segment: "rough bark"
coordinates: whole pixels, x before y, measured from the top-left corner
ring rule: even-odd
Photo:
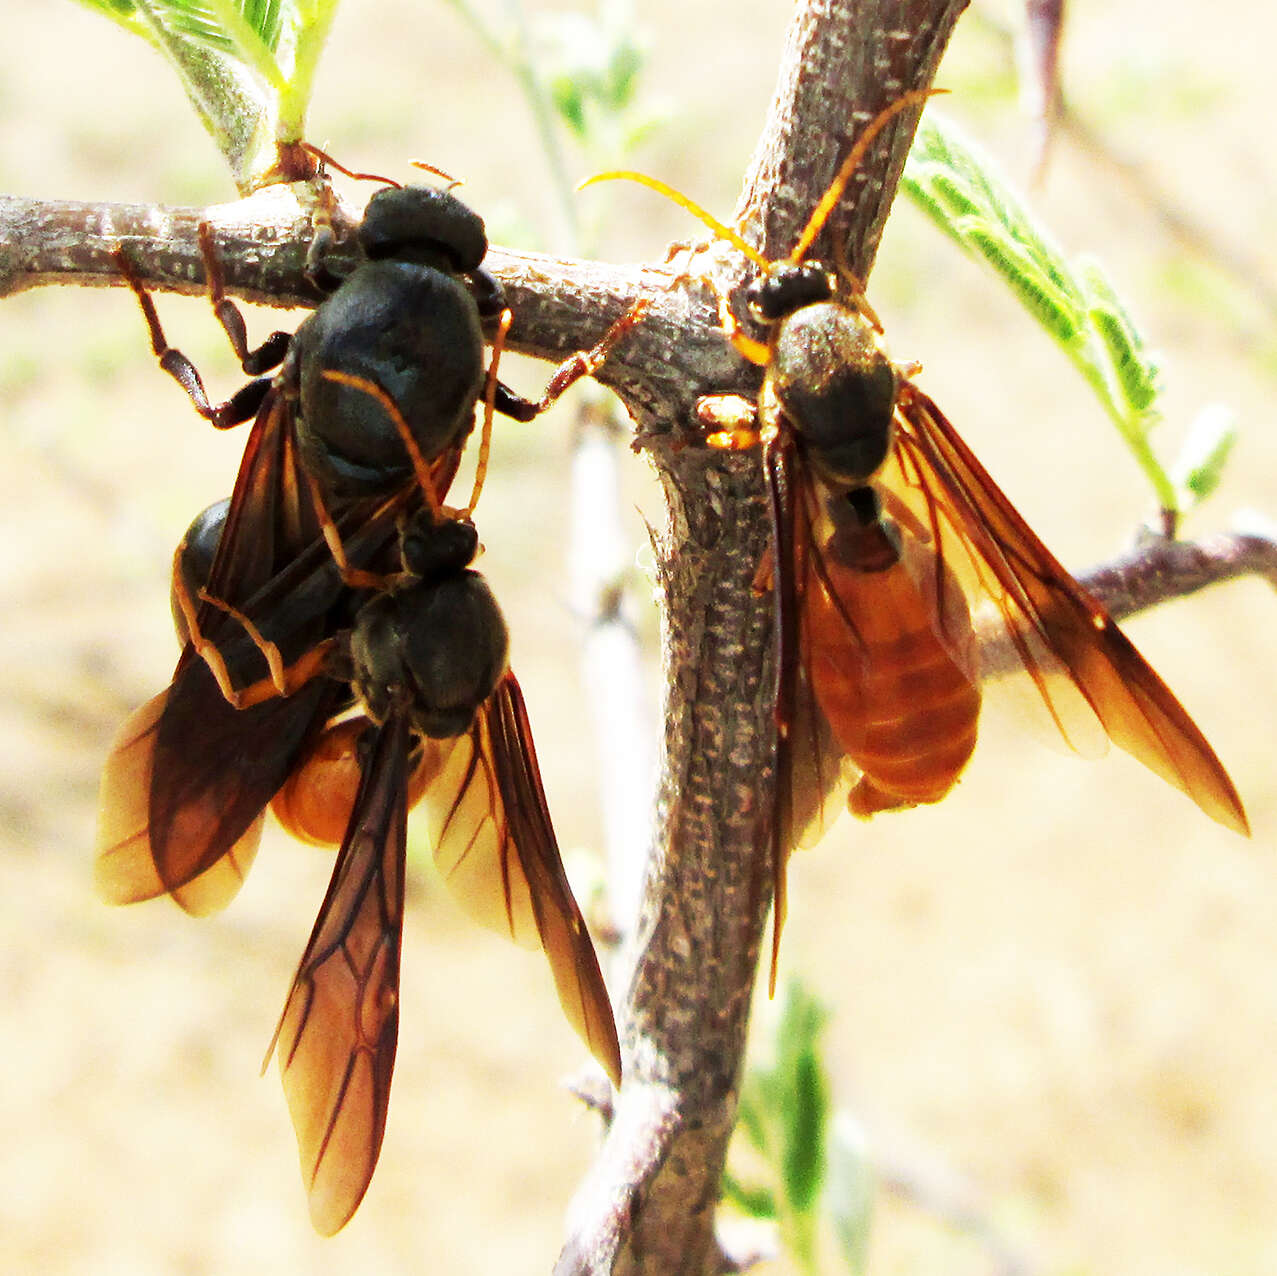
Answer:
[[[734,1118],[752,992],[770,898],[767,837],[773,761],[771,604],[751,587],[769,535],[757,458],[702,447],[693,407],[701,394],[754,391],[759,375],[722,338],[715,290],[727,291],[747,270],[739,252],[710,244],[686,263],[625,268],[493,249],[486,263],[503,282],[516,317],[509,344],[521,352],[553,360],[589,346],[640,296],[651,308],[598,375],[622,396],[665,488],[669,519],[655,539],[664,618],[665,738],[643,908],[630,948],[630,981],[620,1009],[625,1075],[604,1146],[574,1202],[557,1273],[701,1273],[723,1268],[713,1229],[719,1181]],[[928,85],[965,0],[798,0],[769,117],[745,177],[736,215],[745,235],[772,257],[787,253],[859,128],[904,92]],[[161,209],[0,199],[0,296],[47,283],[119,284],[112,249],[129,242],[142,275],[156,287],[194,293],[203,290],[196,226],[207,219],[216,225],[231,293],[280,306],[315,304],[301,271],[311,233],[309,188],[266,190],[240,203],[213,209]],[[1087,583],[1122,614],[1241,570],[1274,570],[1272,540],[1251,536],[1159,551],[1093,573]],[[835,244],[860,278],[867,277],[917,120],[913,109],[895,118],[871,151],[813,254],[828,260]]]

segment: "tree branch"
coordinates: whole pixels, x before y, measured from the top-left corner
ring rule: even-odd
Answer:
[[[665,618],[666,735],[655,835],[622,1030],[625,1078],[605,1145],[575,1202],[557,1272],[695,1273],[722,1267],[713,1233],[714,1207],[733,1123],[753,984],[770,895],[768,840],[773,759],[771,604],[751,587],[770,534],[757,459],[685,446],[695,427],[688,416],[644,421],[645,437],[667,493],[671,521],[656,547]],[[854,125],[905,91],[928,84],[963,0],[839,2],[814,0],[797,7],[772,109],[739,205],[747,227],[770,256],[785,254],[834,173]],[[866,275],[912,134],[912,121],[902,118],[868,159],[837,230],[849,236],[846,257],[860,275]],[[670,339],[666,353],[692,386],[677,401],[690,406],[701,393],[750,388],[757,379],[739,360],[710,380],[682,342]],[[686,286],[681,331],[718,326],[708,299]],[[742,264],[713,248],[705,256],[723,285]],[[658,299],[648,331],[678,319]]]
[[[1078,576],[1078,580],[1102,602],[1114,619],[1119,621],[1171,599],[1188,596],[1207,586],[1247,575],[1262,575],[1277,590],[1277,528],[1240,526],[1232,532],[1218,533],[1196,541],[1167,540],[1158,536],[1141,539],[1132,549],[1108,563],[1101,564]]]
[[[697,1273],[721,1266],[712,1228],[719,1181],[733,1124],[754,977],[770,899],[768,832],[774,755],[772,605],[751,588],[770,536],[757,457],[701,447],[694,403],[702,394],[756,390],[758,373],[725,342],[707,277],[726,287],[744,270],[738,254],[715,244],[702,255],[704,277],[662,266],[620,267],[493,249],[485,263],[504,284],[516,318],[509,344],[518,351],[553,360],[593,344],[615,317],[642,295],[651,307],[599,374],[626,402],[668,497],[668,523],[656,540],[657,574],[664,597],[665,730],[662,777],[641,919],[632,946],[633,971],[622,1014],[625,1078],[604,1148],[576,1199],[557,1272]],[[737,206],[744,229],[771,256],[784,256],[834,173],[853,130],[905,91],[928,84],[965,0],[799,0],[773,104]],[[120,283],[111,251],[122,242],[132,244],[143,278],[154,287],[198,294],[204,289],[196,228],[202,219],[215,223],[230,291],[251,301],[290,306],[316,304],[302,270],[312,231],[313,190],[271,188],[233,205],[203,210],[69,204],[0,198],[0,296],[56,282],[99,285]],[[1144,546],[1132,560],[1096,571],[1086,582],[1120,616],[1211,580],[1260,569],[1274,579],[1273,539],[1240,535],[1198,543]],[[916,113],[906,112],[884,130],[828,231],[861,279],[868,274],[912,134]]]

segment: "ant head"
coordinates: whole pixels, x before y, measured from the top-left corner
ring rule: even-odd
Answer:
[[[301,143],[302,149],[318,160],[321,170],[332,168],[357,181],[376,181],[384,187],[369,200],[357,237],[368,259],[397,258],[420,259],[431,265],[442,258],[450,269],[463,274],[478,269],[488,248],[483,220],[450,192],[462,183],[441,169],[422,161],[413,161],[413,165],[448,182],[444,189],[405,186],[389,178],[349,169],[312,143]]]
[[[744,293],[745,302],[752,317],[762,324],[773,324],[802,307],[815,303],[830,300],[834,295],[834,283],[827,271],[817,264],[780,262],[749,284]]]
[[[427,187],[388,187],[377,192],[369,202],[359,232],[359,242],[368,258],[444,258],[457,273],[467,273],[478,268],[487,252],[487,241],[483,220],[459,199],[448,191]]]
[[[405,569],[422,580],[433,580],[456,572],[470,565],[478,553],[478,532],[468,518],[438,517],[426,508],[405,525],[401,533],[401,556]]]

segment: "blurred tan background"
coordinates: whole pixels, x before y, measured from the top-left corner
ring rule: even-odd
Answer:
[[[116,726],[167,679],[175,654],[167,603],[169,553],[195,511],[229,490],[243,436],[214,437],[152,362],[135,305],[122,291],[32,292],[0,304],[0,1086],[0,1272],[124,1273],[546,1272],[557,1251],[566,1203],[592,1152],[595,1126],[558,1084],[581,1061],[538,960],[470,927],[427,876],[414,883],[407,910],[400,1054],[386,1142],[373,1188],[351,1226],[330,1242],[311,1234],[278,1079],[256,1074],[329,873],[330,858],[271,835],[242,894],[223,917],[196,923],[165,903],[110,911],[91,895],[90,864],[97,776]],[[1084,765],[991,725],[966,781],[944,806],[837,832],[794,865],[783,962],[834,1008],[828,1039],[836,1100],[857,1112],[886,1161],[959,1186],[1036,1272],[1259,1276],[1277,1271],[1277,803],[1272,590],[1251,580],[1139,617],[1128,630],[1209,734],[1247,801],[1256,835],[1249,845],[1218,830],[1123,755]],[[1265,89],[1277,21],[1253,4],[1078,0],[1066,42],[1064,84],[1087,117],[1222,249],[1248,253],[1258,267],[1240,284],[1185,253],[1114,173],[1062,138],[1038,205],[1066,247],[1100,253],[1166,358],[1168,453],[1203,403],[1226,401],[1244,430],[1223,489],[1186,531],[1207,532],[1246,505],[1277,514],[1277,330],[1248,283],[1277,287],[1277,182]],[[870,288],[898,358],[921,359],[928,388],[1063,561],[1081,568],[1120,550],[1148,511],[1150,495],[1082,383],[997,285],[902,204]],[[397,173],[419,155],[460,174],[496,240],[549,248],[555,220],[534,138],[512,81],[440,3],[346,0],[319,75],[310,136],[354,166]],[[34,196],[188,203],[228,200],[233,190],[167,68],[133,40],[66,0],[8,0],[0,52],[0,190]],[[549,422],[500,430],[497,468],[481,512],[488,574],[507,611],[560,838],[566,848],[598,848],[600,830],[565,569],[568,407]],[[639,5],[650,46],[649,92],[671,108],[671,123],[638,161],[725,213],[766,107],[788,6],[759,0]],[[956,92],[945,105],[1013,171],[1026,169],[1031,142],[998,41],[969,14],[939,80]],[[989,1252],[889,1193],[881,1199],[870,1256],[874,1273],[992,1271]],[[624,189],[612,193],[604,236],[609,256],[652,257],[693,230],[676,210]],[[169,332],[225,394],[241,379],[205,305],[166,296],[159,304]],[[640,460],[629,461],[627,511],[639,560],[645,542],[633,503],[660,519]],[[509,379],[536,392],[545,371],[523,364]],[[1015,6],[976,2],[977,11],[1010,20]],[[278,326],[279,314],[252,314],[255,333]]]

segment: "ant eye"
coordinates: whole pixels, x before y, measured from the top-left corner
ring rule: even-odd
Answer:
[[[805,265],[797,266],[782,264],[770,273],[754,281],[746,290],[745,299],[752,316],[763,323],[774,323],[810,304],[828,300],[834,295],[828,277],[822,267]]]
[[[763,323],[774,323],[785,316],[792,307],[790,303],[788,277],[783,273],[772,273],[761,277],[751,284],[747,294],[747,301],[752,315]]]

